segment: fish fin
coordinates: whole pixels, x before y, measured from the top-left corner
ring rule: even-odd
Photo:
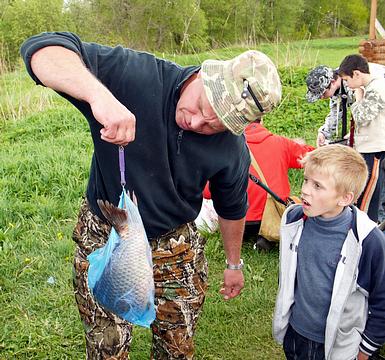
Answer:
[[[123,209],[121,209],[113,205],[107,201],[97,200],[97,202],[102,213],[107,220],[115,229],[119,234],[123,232],[127,227],[128,226],[127,222],[128,218],[127,212]]]
[[[132,193],[132,197],[131,197],[134,204],[138,207],[138,203],[137,198],[134,191]]]

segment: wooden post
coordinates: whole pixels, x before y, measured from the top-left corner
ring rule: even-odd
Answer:
[[[375,20],[376,20],[377,1],[378,0],[371,0],[371,10],[370,15],[369,34],[369,40],[375,40],[376,38]]]
[[[377,0],[371,0],[371,8],[369,30],[369,40],[362,40],[359,44],[359,53],[363,56],[370,62],[376,63],[380,64],[385,65],[385,38],[380,39],[376,39],[376,25],[375,27],[376,20],[377,4]]]

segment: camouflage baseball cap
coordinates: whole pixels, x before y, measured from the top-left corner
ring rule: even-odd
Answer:
[[[320,99],[330,84],[333,79],[333,71],[331,68],[324,65],[320,65],[309,72],[306,79],[306,82],[308,89],[306,96],[307,101],[312,103]]]
[[[242,134],[246,126],[273,109],[281,101],[281,82],[276,68],[272,61],[264,54],[258,51],[250,50],[230,60],[207,60],[203,62],[201,71],[205,92],[211,105],[218,117],[222,122],[233,134],[238,135]]]

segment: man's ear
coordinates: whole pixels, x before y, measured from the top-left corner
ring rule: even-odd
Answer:
[[[347,192],[349,193],[345,193],[341,198],[338,203],[338,205],[344,207],[349,205],[353,203],[354,197],[354,193],[352,192]]]
[[[359,70],[353,70],[353,75],[352,73],[353,76],[352,77],[356,76],[354,77],[360,77],[361,73]]]

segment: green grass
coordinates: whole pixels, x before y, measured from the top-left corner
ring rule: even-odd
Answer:
[[[1,129],[0,142],[0,192],[0,318],[5,320],[3,330],[0,334],[0,359],[19,359],[66,358],[77,358],[76,354],[82,353],[83,343],[82,331],[74,305],[71,284],[71,266],[73,250],[73,243],[70,237],[76,215],[76,210],[85,187],[91,148],[87,142],[87,130],[76,110],[65,107],[29,116],[14,122],[9,122]],[[47,281],[51,275],[56,279],[52,286]]]
[[[23,70],[0,76],[0,316],[2,330],[0,334],[0,359],[84,359],[84,343],[83,332],[72,292],[72,258],[74,247],[71,237],[82,195],[85,191],[92,146],[86,122],[77,111],[51,91],[35,86]],[[241,297],[225,303],[219,294],[224,266],[224,255],[218,234],[209,237],[206,252],[209,263],[209,289],[196,336],[196,359],[283,359],[281,346],[276,345],[271,336],[271,321],[277,286],[278,250],[263,254],[253,250],[251,244],[244,244],[243,251],[246,285]],[[273,56],[277,53],[283,84],[283,100],[279,108],[265,119],[266,126],[274,132],[291,137],[302,137],[314,145],[316,132],[327,112],[328,102],[307,104],[304,99],[306,74],[310,67],[319,62],[336,66],[345,55],[357,51],[359,38],[299,42],[290,44],[262,44],[257,47]],[[149,358],[151,335],[148,329],[135,328],[131,356],[133,360]],[[195,63],[208,57],[226,58],[242,52],[245,48],[233,48],[216,52],[174,58],[182,64]],[[292,171],[291,176],[294,193],[298,193],[302,179],[301,171]],[[46,281],[51,277],[55,278],[54,285]]]
[[[85,189],[91,150],[87,127],[80,114],[69,106],[60,106],[4,124],[0,133],[0,209],[0,318],[5,320],[0,335],[0,359],[78,359],[83,357],[84,349],[83,334],[72,292],[72,256],[74,248],[71,235],[81,197]],[[246,286],[242,296],[228,303],[223,302],[219,293],[224,265],[224,256],[220,239],[217,235],[211,237],[207,246],[207,254],[210,265],[210,287],[196,337],[197,359],[233,359],[280,358],[281,350],[271,339],[270,325],[277,280],[277,251],[265,255],[254,251],[249,243],[244,246]],[[132,359],[148,359],[151,335],[149,330],[136,327],[132,350]],[[46,282],[51,276],[55,279],[54,285]]]
[[[337,67],[345,56],[353,53],[357,53],[361,37],[347,37],[343,38],[339,38],[308,40],[303,40],[291,42],[279,42],[259,43],[254,45],[223,48],[196,54],[188,55],[167,54],[159,53],[158,55],[177,62],[183,65],[198,64],[207,59],[211,58],[228,59],[248,49],[255,49],[266,53],[280,68],[285,67],[313,67],[321,64],[325,64],[332,67]]]

